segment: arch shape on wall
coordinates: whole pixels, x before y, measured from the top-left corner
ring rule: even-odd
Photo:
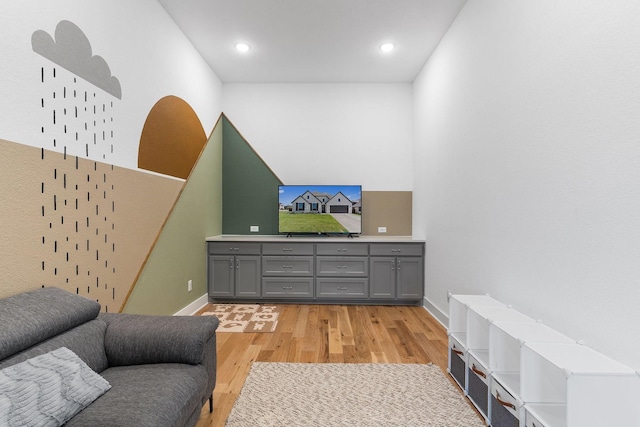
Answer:
[[[207,140],[203,127],[197,115],[187,102],[176,96],[166,96],[158,101],[149,112],[142,131],[138,154],[138,168],[144,169],[184,179],[188,177],[200,154]]]

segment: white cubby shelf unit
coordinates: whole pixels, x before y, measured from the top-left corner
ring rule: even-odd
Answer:
[[[485,295],[449,295],[449,324],[448,328],[449,346],[449,352],[448,371],[456,382],[465,393],[467,389],[466,378],[466,374],[468,358],[467,344],[467,319],[468,307],[472,305],[477,306],[499,306],[504,307],[505,305],[489,296]]]
[[[524,343],[521,354],[521,397],[525,404],[525,419],[532,418],[538,421],[537,425],[553,427],[612,426],[640,426],[640,378],[634,370],[584,345],[577,343],[562,344],[560,343]]]
[[[511,419],[513,424],[517,419],[517,426],[525,419],[524,408],[524,403],[521,397],[520,377],[521,367],[521,353],[522,345],[526,342],[543,342],[574,343],[575,341],[556,331],[540,322],[507,322],[498,321],[490,324],[489,341],[490,354],[489,363],[489,369],[491,373],[492,383],[490,401],[490,413],[496,427],[500,427],[499,420]],[[538,421],[538,427],[542,426]]]
[[[474,405],[485,418],[486,424],[495,427],[511,426],[527,427],[640,426],[640,375],[632,369],[559,332],[487,295],[456,295],[449,293],[449,369],[449,373]]]
[[[509,306],[479,306],[469,305],[467,315],[467,347],[469,355],[467,374],[467,394],[469,398],[476,407],[485,417],[488,422],[492,420],[494,407],[491,397],[492,393],[496,393],[493,377],[490,368],[491,351],[490,346],[490,327],[494,322],[503,321],[530,323],[535,323],[535,320],[521,313]],[[506,407],[513,405],[514,411],[518,411],[519,401],[506,400],[503,392],[503,398],[495,402],[501,402]],[[513,418],[520,419],[514,414]]]

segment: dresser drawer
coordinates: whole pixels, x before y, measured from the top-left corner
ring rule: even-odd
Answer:
[[[327,255],[350,256],[364,256],[368,255],[368,244],[364,243],[318,243],[316,246],[316,255]]]
[[[241,242],[208,242],[208,254],[225,255],[229,254],[232,255],[245,255],[243,254],[259,255],[260,251],[261,243]]]
[[[364,277],[368,276],[368,257],[326,257],[316,257],[316,276],[333,276],[356,277],[354,276]]]
[[[395,244],[391,243],[375,243],[370,245],[370,255],[375,256],[423,256],[423,243],[399,243]]]
[[[368,279],[345,278],[341,279],[335,278],[322,278],[316,280],[316,298],[355,298],[360,299],[367,298],[368,294]]]
[[[271,243],[262,243],[262,251],[263,255],[314,255],[314,243],[289,243],[285,242],[279,243]]]
[[[286,257],[270,256],[262,256],[262,276],[313,276],[313,256],[290,256]]]
[[[288,278],[263,278],[262,283],[262,297],[267,298],[271,297],[286,298],[313,298],[313,278]]]

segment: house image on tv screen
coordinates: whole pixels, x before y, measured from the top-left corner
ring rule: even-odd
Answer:
[[[291,204],[292,208],[290,212],[295,213],[356,213],[354,210],[354,203],[346,196],[341,191],[332,196],[326,193],[317,193],[315,194],[310,191],[306,191],[305,193],[297,197]]]
[[[361,232],[361,186],[291,186],[283,185],[278,188],[280,193],[279,202],[279,232],[294,233],[344,233],[357,234]]]

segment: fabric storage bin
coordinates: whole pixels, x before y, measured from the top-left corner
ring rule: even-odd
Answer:
[[[464,347],[453,337],[449,335],[449,372],[455,381],[462,390],[466,390],[466,385],[465,381],[467,357],[467,353]]]
[[[520,427],[521,412],[523,404],[521,400],[511,394],[494,378],[492,378],[491,385],[490,410],[491,427]]]
[[[489,372],[487,367],[483,366],[476,358],[470,354],[468,355],[467,384],[467,394],[471,401],[486,419],[488,419]]]

